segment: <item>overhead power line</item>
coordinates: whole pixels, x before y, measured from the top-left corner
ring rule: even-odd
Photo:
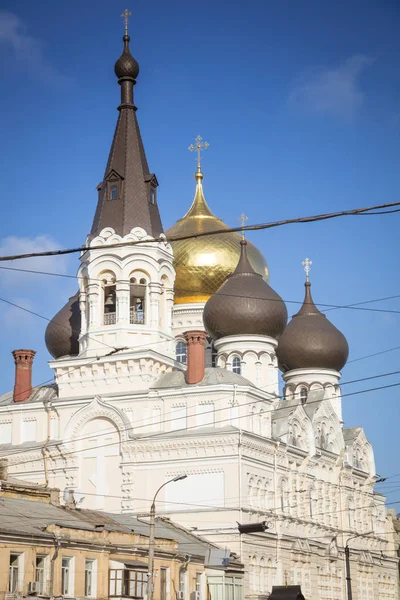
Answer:
[[[137,430],[148,427],[150,425],[159,425],[160,427],[166,424],[179,420],[179,417],[175,417],[168,419],[162,419],[155,423],[149,423],[147,419],[136,420],[134,426],[125,428],[125,431],[130,431]],[[341,383],[342,386],[348,384],[359,383],[363,381],[390,376],[400,373],[400,371],[396,371],[394,372],[386,373]],[[96,438],[100,435],[97,432],[89,435],[63,439],[61,443],[76,442]],[[201,414],[204,414],[202,415],[213,414],[224,411],[226,407],[222,407],[218,409],[212,409]],[[104,430],[100,433],[103,436],[112,434],[115,430],[111,429],[109,430]],[[57,447],[61,444],[55,441],[47,445],[46,448]],[[22,451],[17,449],[13,452],[8,452],[7,456],[18,455]],[[267,388],[275,386],[274,382],[260,388],[263,391],[267,391]],[[36,446],[25,447],[22,452],[30,451],[38,447]],[[330,398],[324,398],[326,399],[312,401],[308,402],[308,405],[318,402],[326,401]],[[274,408],[274,412],[286,409],[286,406]],[[258,401],[253,400],[241,406],[246,406],[254,404]],[[214,402],[225,399],[226,395],[217,399]],[[282,401],[286,400],[282,397],[276,397],[276,400],[280,399]],[[248,415],[244,415],[237,418],[244,418]],[[201,426],[196,425],[195,428],[199,428]],[[343,396],[350,395],[352,394],[346,394]],[[265,401],[263,400],[259,400],[258,402]],[[167,433],[163,431],[162,434]]]
[[[276,221],[267,223],[216,230],[212,232],[204,232],[183,236],[170,236],[168,239],[164,234],[158,238],[152,239],[117,243],[108,245],[88,246],[83,245],[77,248],[63,249],[15,255],[1,256],[0,262],[31,258],[35,257],[56,256],[88,251],[89,250],[98,250],[147,244],[157,242],[171,242],[217,235],[225,235],[233,232],[254,231],[273,228],[291,224],[307,223],[326,220],[346,216],[356,216],[366,214],[375,215],[392,213],[393,212],[400,212],[400,208],[388,211],[376,212],[370,212],[382,209],[389,209],[393,207],[400,206],[400,201],[363,208],[359,208],[336,212]]]
[[[199,430],[202,426],[194,425],[193,426],[185,427],[169,432],[161,431],[148,435],[144,435],[135,441],[145,441],[159,438],[169,433],[177,434],[180,432],[184,432],[195,429]],[[342,398],[361,394],[400,386],[400,381],[396,383],[357,391],[342,395]],[[2,457],[6,457],[21,454],[37,449],[38,445],[30,447],[24,448],[20,450],[17,449],[13,452],[9,452]],[[13,463],[12,467],[29,462],[35,462],[42,460],[42,456],[37,459],[24,460]],[[113,446],[120,444],[120,440],[97,446],[97,448],[103,448]],[[233,420],[229,417],[214,422],[214,427],[216,424],[229,423]],[[65,442],[61,440],[47,445],[47,448],[56,447]],[[324,398],[320,400],[311,401],[306,404],[310,405],[316,403],[321,403],[330,400],[329,398]],[[71,454],[75,454],[79,450],[69,450],[61,453],[63,457]],[[164,424],[179,419],[179,417],[173,417],[175,418],[162,420],[158,423]],[[265,400],[254,400],[240,406],[246,406],[253,405]],[[94,436],[93,435],[76,438],[73,441],[82,441]],[[207,411],[202,414],[207,414],[207,412],[218,412],[227,409],[225,407],[211,411]],[[137,427],[124,428],[126,431],[148,426],[148,424]],[[274,412],[287,409],[287,406],[274,408]],[[236,420],[249,417],[247,415],[237,416]],[[214,430],[218,434],[218,427]],[[102,435],[107,433],[105,430]]]

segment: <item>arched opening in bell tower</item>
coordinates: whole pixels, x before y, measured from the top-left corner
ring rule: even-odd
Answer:
[[[147,279],[140,274],[130,278],[130,309],[129,318],[130,324],[145,324],[146,320],[146,299]]]

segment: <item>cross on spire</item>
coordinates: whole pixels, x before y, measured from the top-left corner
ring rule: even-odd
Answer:
[[[306,274],[306,280],[308,283],[309,279],[309,273],[311,269],[312,261],[308,258],[307,258],[301,262],[304,268],[304,270]]]
[[[203,138],[200,137],[202,136],[197,136],[195,140],[195,144],[191,144],[188,149],[192,152],[197,150],[197,161],[198,169],[200,172],[201,166],[201,151],[202,151],[206,150],[209,146],[208,142],[203,142]]]
[[[125,29],[125,35],[129,35],[128,34],[129,16],[130,17],[132,13],[127,9],[125,9],[121,16],[123,18]]]
[[[242,238],[244,241],[245,237],[245,233],[244,229],[245,223],[248,219],[248,218],[243,212],[238,219],[239,222],[241,222],[242,228]]]

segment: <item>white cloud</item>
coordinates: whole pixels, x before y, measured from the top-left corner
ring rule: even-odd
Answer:
[[[370,57],[359,54],[346,59],[342,64],[337,67],[314,70],[306,75],[292,91],[289,96],[290,103],[304,110],[317,113],[333,114],[344,117],[352,117],[364,102],[364,93],[361,88],[360,77],[363,71],[374,62]]]
[[[30,35],[26,31],[26,27],[22,20],[15,13],[7,11],[0,11],[0,43],[6,44],[11,47],[17,60],[25,63],[25,66],[29,66],[28,71],[32,72],[37,76],[44,80],[63,85],[68,83],[69,79],[52,66],[46,58],[41,40]]]
[[[33,288],[43,284],[44,278],[49,285],[50,276],[35,274],[11,269],[18,269],[34,271],[51,272],[61,274],[66,274],[68,266],[68,256],[50,256],[48,257],[37,257],[12,261],[0,262],[0,281],[2,286],[10,289],[21,288]],[[49,235],[41,235],[34,237],[25,237],[9,236],[0,241],[0,256],[6,256],[55,250],[59,248],[60,244]],[[54,289],[57,285],[57,278],[52,278]]]

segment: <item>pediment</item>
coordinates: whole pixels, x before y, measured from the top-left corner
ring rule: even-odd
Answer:
[[[117,170],[111,169],[105,178],[105,181],[109,182],[120,181],[124,179],[125,178],[116,171]]]
[[[158,181],[156,175],[153,173],[152,173],[145,176],[145,181],[146,183],[150,183],[153,187],[158,187]]]

